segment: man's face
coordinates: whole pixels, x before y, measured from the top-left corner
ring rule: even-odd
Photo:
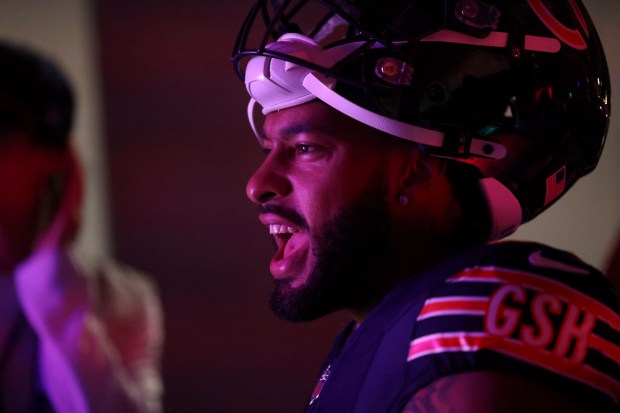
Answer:
[[[391,219],[387,200],[393,190],[388,184],[389,160],[393,147],[363,126],[318,101],[276,112],[266,116],[263,145],[268,156],[248,182],[247,191],[249,198],[260,205],[260,221],[267,225],[276,242],[277,250],[271,261],[270,268],[276,284],[272,299],[272,308],[280,317],[294,321],[310,320],[344,307],[363,305],[364,301],[370,299],[374,287],[370,269],[376,268],[389,244]]]

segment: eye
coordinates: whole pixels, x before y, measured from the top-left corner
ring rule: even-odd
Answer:
[[[295,150],[298,155],[307,155],[312,154],[318,151],[318,147],[314,145],[304,143],[300,143],[295,145]]]
[[[294,144],[291,148],[293,152],[295,157],[300,161],[305,162],[315,162],[324,159],[329,156],[329,151],[327,147],[314,141],[310,143],[302,141]]]

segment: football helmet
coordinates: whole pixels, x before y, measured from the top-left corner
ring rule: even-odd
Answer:
[[[519,225],[532,219],[558,200],[578,179],[594,169],[599,159],[608,129],[610,109],[610,81],[603,49],[593,23],[579,0],[258,0],[242,26],[231,58],[251,97],[248,113],[255,132],[255,104],[261,105],[263,114],[318,99],[356,120],[400,138],[416,142],[425,152],[475,167],[479,172],[479,188],[490,213],[490,240],[502,238],[515,231]]]

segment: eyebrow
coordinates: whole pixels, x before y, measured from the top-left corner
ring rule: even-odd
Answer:
[[[284,141],[289,140],[298,134],[316,131],[319,129],[305,122],[300,122],[282,128],[278,130],[277,136],[284,140]],[[265,141],[263,140],[269,141],[271,140],[262,129],[259,133],[261,141]]]

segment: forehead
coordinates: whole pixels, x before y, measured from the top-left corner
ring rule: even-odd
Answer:
[[[356,137],[356,139],[364,139],[376,135],[376,131],[344,115],[320,101],[314,101],[301,105],[270,113],[265,119],[261,135],[261,141],[286,140],[300,134],[311,134],[329,137],[342,141],[346,141]]]

